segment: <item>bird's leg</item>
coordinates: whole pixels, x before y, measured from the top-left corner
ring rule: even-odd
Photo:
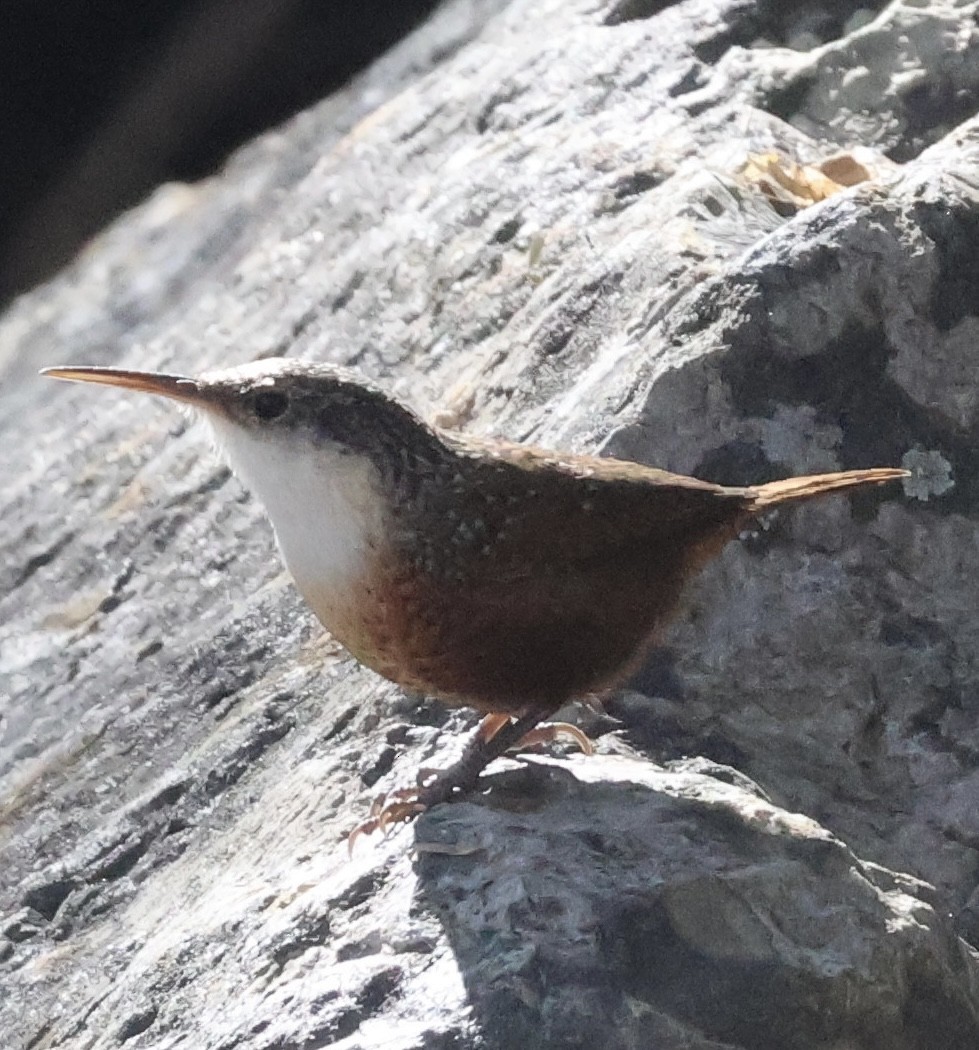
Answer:
[[[486,715],[481,721],[476,731],[476,736],[481,738],[487,743],[505,726],[512,721],[509,715],[501,713],[492,713]]]
[[[538,737],[537,729],[546,712],[538,711],[513,719],[503,714],[490,714],[484,718],[457,761],[445,769],[433,772],[425,771],[419,775],[423,782],[417,787],[393,792],[372,808],[369,818],[351,832],[348,838],[348,846],[351,850],[357,837],[378,830],[384,830],[394,823],[409,821],[430,807],[463,794],[474,787],[481,773],[489,763],[530,736],[532,743],[562,735],[567,730],[563,724],[540,727],[544,735]],[[577,739],[580,731],[570,733]]]
[[[417,801],[425,808],[448,799],[457,793],[466,792],[474,786],[480,774],[490,762],[523,741],[525,737],[537,727],[542,715],[538,713],[525,715],[513,720],[506,715],[492,714],[485,717],[466,746],[461,757],[449,767],[436,773],[433,779],[419,787]]]
[[[581,729],[569,723],[557,722],[555,723],[539,723],[516,742],[512,748],[527,748],[554,741],[562,737],[570,737],[580,748],[584,754],[591,755],[595,751],[591,741]],[[477,732],[487,743],[506,725],[511,722],[510,716],[502,714],[491,714],[484,717]]]
[[[470,757],[475,761],[480,752],[479,744],[485,751],[503,728],[512,723],[511,716],[504,714],[495,713],[484,716],[461,760],[448,770],[443,771],[427,768],[420,769],[417,776],[418,788],[401,789],[391,793],[377,804],[377,814],[390,801],[417,801],[418,789],[423,788],[427,781],[443,778],[453,771]],[[507,748],[507,751],[534,747],[554,741],[563,737],[570,737],[580,748],[585,755],[593,755],[594,749],[593,744],[583,731],[570,723],[540,723]],[[504,752],[494,746],[484,764],[472,779],[474,785],[480,771],[495,757],[499,757]],[[459,785],[458,789],[463,792],[473,785]]]

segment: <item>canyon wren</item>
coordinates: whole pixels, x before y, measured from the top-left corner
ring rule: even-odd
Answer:
[[[637,668],[658,632],[675,612],[684,583],[760,513],[787,503],[907,477],[904,469],[878,468],[791,478],[759,485],[727,487],[615,459],[556,452],[451,432],[429,425],[398,400],[344,368],[285,359],[268,359],[241,367],[205,373],[197,378],[87,366],[48,368],[42,374],[162,395],[201,411],[234,469],[264,503],[286,565],[306,601],[325,628],[363,664],[404,687],[431,695],[449,705],[474,707],[486,716],[458,762],[375,810],[358,832],[385,826],[468,791],[489,762],[516,744],[576,729],[539,726],[567,701],[619,685]]]

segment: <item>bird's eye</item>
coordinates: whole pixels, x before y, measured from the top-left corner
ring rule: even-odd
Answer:
[[[283,392],[270,389],[260,391],[253,397],[253,410],[258,419],[265,421],[270,421],[282,415],[288,407],[288,398]]]

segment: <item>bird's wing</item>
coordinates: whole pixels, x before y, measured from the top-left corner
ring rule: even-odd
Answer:
[[[523,445],[481,441],[467,437],[456,439],[455,448],[468,463],[460,483],[470,499],[470,517],[487,523],[486,537],[493,554],[485,559],[495,580],[502,584],[531,574],[550,575],[556,586],[563,577],[566,586],[574,586],[574,578],[582,573],[601,572],[618,563],[628,565],[644,559],[682,558],[683,548],[697,544],[700,537],[725,532],[744,515],[748,504],[747,490],[726,487],[629,462],[586,455],[558,453]]]

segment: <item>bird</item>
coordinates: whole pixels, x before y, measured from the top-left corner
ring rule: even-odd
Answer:
[[[677,611],[684,585],[760,514],[787,504],[908,477],[900,468],[873,468],[786,478],[756,485],[725,486],[615,458],[550,450],[438,428],[377,385],[345,367],[286,358],[269,358],[192,377],[97,366],[60,366],[43,370],[45,376],[155,394],[195,409],[204,417],[235,473],[264,505],[285,563],[304,599],[323,626],[362,664],[402,687],[484,715],[457,762],[378,802],[350,837],[383,828],[472,791],[486,765],[512,748],[567,733],[591,750],[580,729],[546,721],[572,699],[607,692],[627,680]]]

